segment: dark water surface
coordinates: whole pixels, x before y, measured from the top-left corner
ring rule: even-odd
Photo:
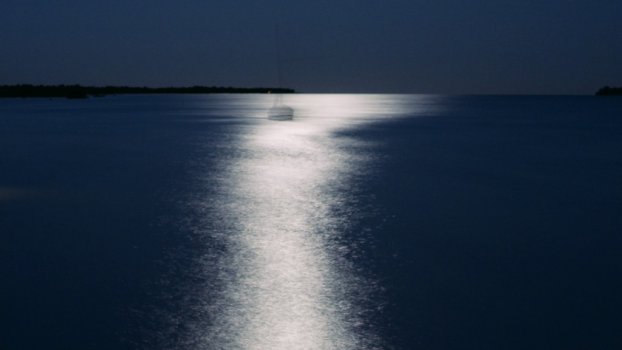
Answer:
[[[296,111],[294,121],[270,121],[265,116],[273,101],[270,95],[165,95],[157,96],[123,96],[84,100],[0,99],[0,349],[616,349],[622,345],[622,99],[579,97],[457,97],[402,95],[291,95],[284,101]]]

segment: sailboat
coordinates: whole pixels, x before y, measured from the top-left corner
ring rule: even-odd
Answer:
[[[282,103],[282,95],[280,94],[275,97],[273,106],[268,110],[268,119],[278,121],[293,120],[294,114],[294,110],[290,107]]]
[[[272,106],[268,111],[268,119],[272,120],[279,121],[293,120],[294,114],[294,110],[288,106],[283,103],[283,95],[278,93],[275,97],[274,102]],[[280,45],[279,31],[278,26],[275,29],[276,42],[277,60],[277,70],[278,86],[281,87],[282,85],[282,62],[281,58]]]

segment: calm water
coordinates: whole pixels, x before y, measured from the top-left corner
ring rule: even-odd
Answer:
[[[277,122],[265,118],[273,98],[269,95],[123,96],[84,100],[0,100],[0,349],[609,349],[622,348],[622,99],[579,97],[457,97],[393,95],[287,95],[284,101],[296,111],[294,121]]]

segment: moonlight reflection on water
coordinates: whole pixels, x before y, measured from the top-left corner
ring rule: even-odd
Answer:
[[[367,123],[381,115],[389,118],[415,113],[415,105],[402,105],[398,96],[383,104],[369,96],[293,96],[286,102],[296,110],[295,121],[281,122],[257,119],[233,137],[235,143],[232,155],[222,161],[220,174],[204,179],[206,198],[194,198],[193,207],[201,209],[192,214],[203,216],[194,229],[204,242],[218,242],[219,248],[207,248],[196,264],[197,271],[205,276],[206,284],[194,288],[193,305],[186,305],[195,320],[185,341],[195,347],[238,349],[368,349],[379,347],[378,337],[372,333],[368,317],[382,303],[369,297],[376,292],[372,279],[360,273],[348,257],[355,248],[353,242],[345,240],[342,235],[362,213],[349,204],[356,200],[356,186],[352,180],[363,173],[370,158],[364,151],[366,144],[335,133]],[[249,117],[263,116],[261,100],[255,105],[233,105],[228,109]],[[358,239],[364,239],[363,233],[356,233]]]

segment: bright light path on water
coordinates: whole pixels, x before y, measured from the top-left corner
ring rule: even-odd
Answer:
[[[205,224],[196,230],[210,239],[223,242],[224,249],[208,251],[199,262],[213,281],[198,292],[201,303],[194,306],[196,318],[209,318],[194,327],[186,342],[196,348],[215,349],[369,349],[382,347],[365,317],[371,309],[380,307],[380,303],[369,298],[374,287],[373,281],[359,273],[348,257],[355,248],[340,235],[363,213],[352,208],[356,200],[357,188],[352,179],[363,174],[368,163],[374,161],[366,150],[370,147],[353,138],[336,135],[338,131],[354,128],[384,119],[417,114],[427,104],[412,105],[413,98],[379,97],[368,95],[297,95],[286,97],[283,102],[295,109],[294,121],[268,121],[265,114],[270,104],[269,97],[258,97],[254,100],[233,97],[230,104],[216,112],[253,120],[240,127],[240,132],[232,136],[232,156],[222,161],[222,174],[205,180],[205,186],[217,189],[197,203]]]

